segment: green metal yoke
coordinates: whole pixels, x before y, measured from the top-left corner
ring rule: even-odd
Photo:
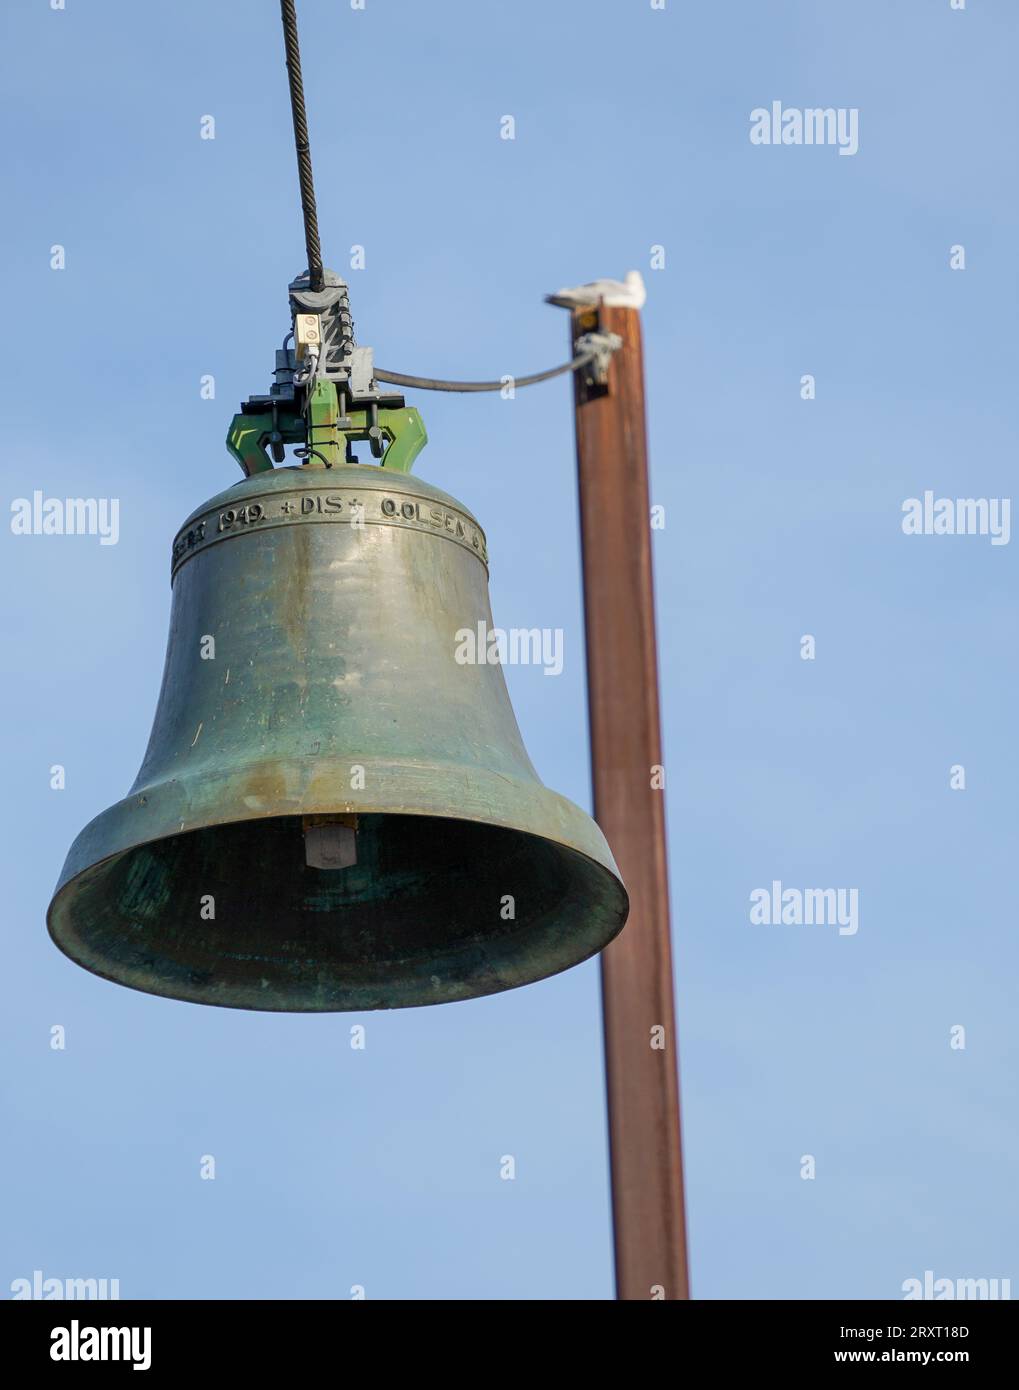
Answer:
[[[350,409],[346,417],[341,419],[336,385],[328,380],[317,381],[308,403],[308,419],[294,410],[274,410],[256,414],[240,413],[234,416],[227,434],[227,447],[247,477],[274,468],[266,446],[271,445],[277,461],[282,461],[282,447],[286,444],[305,444],[309,450],[303,466],[330,468],[357,461],[347,456],[351,443],[368,442],[379,458],[379,466],[395,472],[409,473],[418,454],[427,442],[427,431],[416,407]]]

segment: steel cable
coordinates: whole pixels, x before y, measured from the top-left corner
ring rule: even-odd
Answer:
[[[319,234],[307,119],[304,97],[296,13],[294,0],[281,0],[281,14],[284,33],[290,95],[296,148],[310,287],[315,292],[324,288],[324,272]]]

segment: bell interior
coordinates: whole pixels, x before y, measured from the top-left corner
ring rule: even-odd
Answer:
[[[404,1007],[474,997],[531,982],[584,960],[606,944],[625,918],[626,892],[609,871],[576,850],[532,834],[473,821],[415,815],[360,815],[356,831],[356,863],[344,868],[317,868],[307,864],[302,817],[280,817],[218,825],[146,843],[102,861],[66,884],[54,905],[51,928],[61,947],[92,971],[137,989],[195,1002],[264,1010],[303,1011]]]

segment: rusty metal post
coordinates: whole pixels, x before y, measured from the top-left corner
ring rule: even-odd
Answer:
[[[573,341],[594,328],[622,336],[624,346],[614,355],[605,387],[590,383],[582,370],[575,373],[575,413],[584,586],[589,712],[595,817],[607,838],[631,898],[630,918],[622,934],[603,951],[601,961],[617,1298],[627,1300],[689,1298],[678,1091],[677,1039],[674,1018],[663,789],[658,786],[661,757],[640,314],[633,308],[602,307],[571,312]]]

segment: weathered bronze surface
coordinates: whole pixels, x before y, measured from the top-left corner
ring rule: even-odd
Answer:
[[[173,605],[163,685],[147,752],[132,791],[83,829],[69,852],[48,916],[57,946],[88,970],[134,988],[198,1003],[281,1011],[360,1010],[455,1001],[519,986],[563,970],[599,951],[623,927],[627,896],[602,833],[583,810],[541,785],[523,747],[500,665],[456,663],[457,631],[491,623],[484,534],[463,504],[418,479],[369,465],[282,469],[257,473],[209,501],[185,522],[173,546]],[[310,825],[317,838],[310,859],[347,865],[327,869],[310,863],[304,834]]]

